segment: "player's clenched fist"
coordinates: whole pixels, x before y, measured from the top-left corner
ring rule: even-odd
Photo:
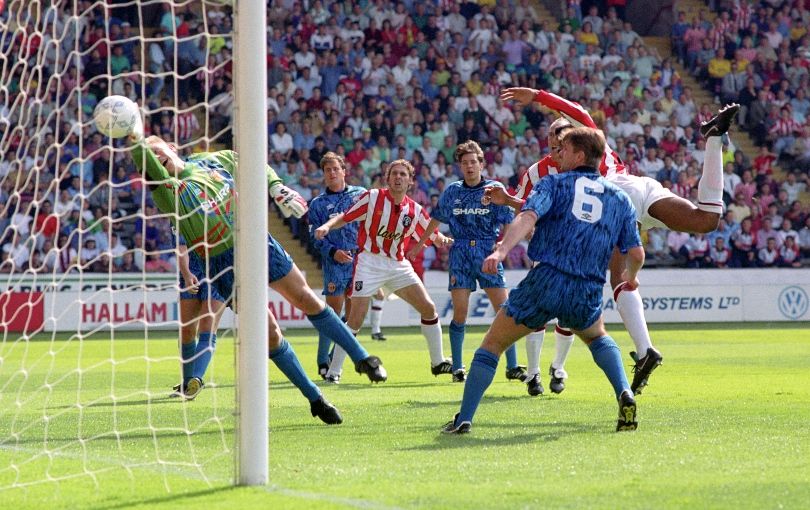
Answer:
[[[498,267],[501,261],[501,259],[497,251],[494,253],[489,255],[484,261],[482,267],[482,271],[487,274],[498,274]]]
[[[323,225],[314,230],[314,236],[317,240],[321,240],[326,237],[330,230],[329,226]]]
[[[299,219],[306,214],[308,210],[307,203],[300,194],[288,187],[279,183],[275,183],[269,190],[271,196],[285,217],[293,216]]]

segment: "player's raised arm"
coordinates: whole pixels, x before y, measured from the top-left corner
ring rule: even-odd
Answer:
[[[522,87],[506,88],[502,93],[500,97],[502,101],[514,100],[524,106],[536,102],[549,109],[558,113],[568,119],[575,127],[584,126],[599,129],[593,120],[590,115],[580,104],[563,98],[555,94],[546,91]]]
[[[170,160],[168,153],[168,144],[157,136],[151,136],[145,139],[141,138],[137,138],[130,135],[130,139],[134,144],[132,150],[132,155],[135,165],[139,171],[144,172],[146,177],[150,181],[165,181],[170,179],[175,176],[170,174],[168,169],[161,161],[157,153],[166,158],[167,164]]]
[[[325,223],[319,227],[314,230],[314,235],[317,240],[321,240],[325,238],[328,233],[333,229],[337,229],[341,228],[347,224],[347,221],[344,220],[345,213],[340,215],[332,217]]]

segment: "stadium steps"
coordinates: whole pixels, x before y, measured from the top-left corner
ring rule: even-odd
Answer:
[[[719,109],[720,104],[716,102],[713,94],[705,89],[677,60],[672,58],[673,66],[682,78],[684,85],[692,87],[695,104],[698,110],[703,103],[713,105],[713,111]],[[711,11],[703,0],[678,0],[674,7],[674,12],[684,11],[689,22],[702,11],[705,11],[707,20],[712,21],[717,17],[717,13]],[[733,129],[730,135],[733,144],[746,155],[751,162],[758,155],[759,149],[747,132],[737,129]],[[775,163],[772,167],[774,180],[785,180],[786,172]],[[662,55],[666,54],[672,55],[671,49]],[[667,47],[671,43],[667,42]]]
[[[551,12],[545,2],[538,0],[533,3],[540,22],[546,21],[547,27],[551,30],[556,31],[560,24],[560,19]]]
[[[299,240],[294,238],[290,229],[284,222],[282,218],[275,211],[271,211],[268,216],[268,225],[270,234],[280,243],[293,259],[298,267],[305,273],[308,285],[317,291],[323,287],[322,273],[317,262],[308,252],[306,248]],[[271,206],[275,209],[275,205]]]

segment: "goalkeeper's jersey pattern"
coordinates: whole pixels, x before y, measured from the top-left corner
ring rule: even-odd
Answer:
[[[342,190],[334,193],[328,189],[313,199],[310,205],[308,215],[311,233],[331,218],[340,215],[352,206],[367,189],[357,186],[347,186]],[[314,245],[321,255],[322,259],[325,263],[332,262],[333,250],[355,251],[357,247],[357,242],[359,223],[348,223],[343,228],[331,230],[327,236],[320,240],[316,240],[313,233],[310,238],[314,239]]]
[[[521,210],[533,210],[538,217],[534,234],[530,242],[528,256],[541,265],[552,267],[570,277],[604,284],[609,260],[615,246],[624,252],[641,244],[636,222],[635,210],[628,196],[617,187],[588,168],[579,168],[562,174],[550,175],[538,182]]]
[[[437,207],[431,213],[432,218],[449,225],[451,236],[456,240],[488,240],[493,241],[499,237],[500,225],[511,223],[514,213],[511,207],[491,204],[483,206],[481,201],[486,187],[496,186],[503,187],[500,182],[489,180],[483,180],[476,186],[471,187],[461,180],[449,184],[440,197]]]
[[[582,127],[582,126],[599,129],[589,114],[580,104],[565,99],[552,93],[540,90],[535,96],[534,101],[539,103],[545,107],[556,112],[560,115],[568,120],[574,127]],[[599,166],[599,170],[602,176],[609,177],[615,174],[623,174],[627,173],[626,167],[617,153],[605,142],[605,151]]]
[[[163,213],[171,215],[179,233],[186,239],[189,248],[202,257],[218,255],[232,248],[236,203],[234,177],[237,167],[237,154],[229,149],[212,153],[200,153],[190,156],[180,174],[174,177],[158,160],[153,151],[143,144],[137,144],[133,149],[133,157],[137,166],[145,172],[155,205]],[[271,167],[267,166],[266,173],[269,185],[281,181]]]

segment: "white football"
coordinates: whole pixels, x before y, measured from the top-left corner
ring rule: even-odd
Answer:
[[[140,122],[140,110],[137,104],[125,96],[114,95],[103,98],[97,105],[94,111],[93,118],[99,132],[111,138],[121,138],[130,134]]]

